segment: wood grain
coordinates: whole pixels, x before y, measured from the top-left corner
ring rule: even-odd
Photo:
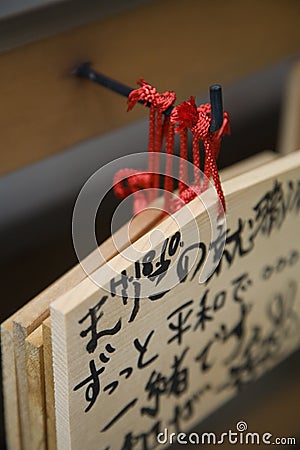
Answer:
[[[47,450],[56,450],[56,437],[55,414],[54,387],[53,367],[52,362],[52,351],[51,328],[51,322],[49,316],[42,324],[43,332],[43,342],[44,364],[45,389],[46,411],[47,437]]]
[[[194,0],[165,0],[150,2],[135,9],[75,29],[1,54],[0,92],[1,104],[0,118],[2,151],[0,157],[0,173],[6,173],[61,151],[84,140],[124,125],[146,115],[145,108],[136,108],[131,114],[126,113],[125,99],[89,82],[76,79],[70,75],[71,69],[80,62],[91,61],[98,70],[133,87],[138,78],[143,77],[162,91],[169,89],[176,91],[179,101],[208,90],[208,86],[216,82],[227,84],[299,51],[300,31],[298,24],[300,4],[295,0],[281,1],[264,0],[217,2],[205,2]]]
[[[45,410],[46,408],[45,401],[45,390],[44,367],[43,344],[42,326],[39,326],[36,330],[29,335],[25,340],[26,375],[28,391],[29,411],[29,418],[31,450],[47,450]]]
[[[184,344],[178,343],[178,357],[186,352],[184,367],[188,367],[190,372],[188,390],[180,396],[168,391],[160,403],[160,409],[149,419],[142,407],[155,408],[156,390],[151,390],[153,374],[165,374],[170,367],[175,367],[174,346],[168,345],[169,330],[165,320],[172,310],[183,307],[184,302],[191,299],[198,303],[207,285],[199,286],[197,278],[189,278],[189,282],[179,283],[164,295],[163,299],[153,302],[146,298],[141,299],[139,314],[134,320],[130,321],[132,302],[123,303],[120,296],[110,296],[110,285],[105,265],[98,270],[98,278],[103,284],[101,289],[88,278],[51,304],[51,318],[57,428],[57,450],[80,449],[84,445],[96,450],[100,439],[103,447],[120,448],[132,433],[139,436],[149,431],[158,420],[162,428],[170,424],[178,407],[182,409],[209,383],[209,391],[199,404],[193,404],[194,412],[190,417],[185,408],[182,417],[186,431],[237,393],[233,365],[231,370],[225,361],[234,348],[229,342],[229,347],[214,348],[209,359],[202,359],[202,370],[195,366],[197,352],[204,350],[203,346],[220,337],[216,330],[238,326],[241,312],[238,298],[229,302],[215,325],[204,327],[200,335],[195,335],[191,332],[185,335]],[[278,222],[268,235],[267,228],[259,228],[254,248],[247,256],[240,255],[233,264],[229,263],[208,286],[209,295],[215,295],[230,285],[243,274],[249,275],[251,288],[250,297],[246,303],[247,325],[243,330],[244,357],[250,350],[255,366],[255,375],[250,372],[242,372],[243,376],[255,379],[278,363],[300,345],[299,329],[300,303],[298,279],[299,262],[285,272],[276,273],[269,282],[262,275],[264,268],[291,250],[300,251],[298,235],[299,216],[294,208],[284,216],[284,223]],[[296,152],[268,164],[248,172],[225,182],[224,189],[227,201],[227,228],[235,231],[240,219],[249,227],[249,243],[255,215],[255,206],[265,194],[268,199],[276,183],[282,183],[285,189],[290,189],[293,183],[294,194],[300,175],[300,152]],[[113,335],[97,337],[97,351],[92,351],[85,345],[91,336],[82,330],[89,331],[90,320],[84,318],[102,298],[103,302],[97,331],[109,329],[119,321],[123,324],[119,333]],[[292,301],[293,309],[282,313],[283,322],[277,332],[282,333],[279,348],[265,350],[271,331],[275,317],[270,312],[271,300],[284,298],[285,308]],[[144,343],[152,328],[154,334],[149,345],[149,356],[158,355],[155,363],[143,372],[136,367],[136,355],[133,344],[137,339]],[[204,209],[195,198],[189,205],[201,234],[201,241],[209,248],[210,238],[210,224]],[[158,258],[165,238],[171,238],[178,228],[172,218],[168,218],[155,227],[163,236],[155,249]],[[109,263],[118,275],[125,269],[129,276],[134,274],[134,265],[118,254]],[[135,248],[141,251],[148,249],[149,233],[135,242]],[[94,361],[97,371],[102,369],[100,378],[95,374],[93,380],[88,380],[90,361]],[[130,379],[124,381],[117,376],[128,366],[134,368]],[[105,361],[100,356],[108,344],[117,351]],[[181,228],[182,235],[189,236],[191,224],[187,217],[187,221]],[[87,410],[93,389],[97,390],[96,399],[91,409]],[[116,393],[106,393],[113,380],[117,380]],[[258,344],[246,349],[255,337],[260,336],[262,348]],[[243,358],[234,357],[236,366],[243,368]],[[120,416],[119,411],[124,411],[124,405],[132,407],[128,413]],[[100,392],[97,389],[96,379],[100,382]],[[272,351],[272,358],[267,357],[268,351]],[[89,395],[85,397],[85,389],[89,389]],[[245,285],[241,291],[248,291]],[[293,289],[293,299],[289,297]],[[183,238],[183,249],[186,243]]]
[[[259,166],[272,160],[276,156],[270,152],[266,152],[249,159],[248,161],[244,161],[230,168],[226,169],[222,171],[221,177],[223,181],[232,177]],[[6,323],[2,324],[2,331],[7,328],[11,331],[8,335],[11,341],[11,345],[7,347],[8,349],[7,355],[11,358],[13,354],[12,329],[12,323],[13,317],[6,321]],[[11,369],[11,365],[9,365],[10,372],[7,378],[6,376],[6,382],[3,387],[7,389],[9,380],[11,386],[14,379],[15,371]],[[6,411],[6,418],[10,417],[12,420],[8,421],[11,425],[18,417],[15,413],[8,415]],[[44,323],[46,330],[46,332],[50,333],[49,325],[50,319],[46,319]],[[48,406],[51,407],[48,409],[52,410],[52,419],[54,413],[53,411],[54,405],[49,402]],[[4,398],[9,398],[12,400],[14,397],[8,393]],[[51,340],[47,341],[47,345],[48,351],[51,345]],[[50,353],[48,352],[48,362],[52,363],[51,362],[50,350]],[[48,368],[51,372],[51,366],[48,365]],[[5,341],[2,338],[2,346]],[[50,382],[50,393],[51,391],[51,380]],[[54,437],[51,433],[47,435]],[[32,312],[31,308],[28,317]],[[14,392],[16,398],[16,388]],[[12,436],[15,436],[15,433],[12,433]],[[45,364],[45,372],[46,370],[46,362]],[[52,423],[52,430],[53,428],[53,421]],[[14,404],[16,407],[16,401]],[[13,448],[18,448],[16,447],[10,447]],[[35,325],[30,325],[33,327]],[[11,402],[8,403],[11,405]]]
[[[23,422],[24,438],[30,446],[30,440],[28,420],[28,410],[29,408],[26,381],[24,382],[25,359],[24,348],[24,341],[28,335],[43,323],[47,324],[47,320],[43,322],[49,313],[49,306],[51,301],[83,280],[86,276],[80,265],[76,266],[67,273],[25,306],[3,324],[3,330],[6,334],[5,344],[2,349],[4,353],[3,359],[5,362],[7,357],[9,362],[3,367],[6,372],[4,387],[5,409],[5,415],[7,423],[6,431],[9,443],[11,439],[13,443],[11,448],[17,449],[15,442],[17,434],[15,432],[18,428],[18,417],[16,413],[18,406],[17,402],[20,401],[20,417]],[[238,163],[228,168],[221,171],[221,178],[223,181],[237,175],[269,162],[275,158],[275,154],[271,152],[263,152],[247,160]],[[144,215],[137,216],[133,221],[130,229],[131,241],[134,241],[154,225],[158,221],[160,213],[153,208]],[[101,246],[102,253],[109,259],[116,254],[116,250],[111,238]],[[16,355],[17,361],[17,369],[15,366],[14,355]],[[53,421],[50,419],[50,424],[53,430]],[[49,356],[49,348],[44,355]],[[53,411],[48,414],[52,418]],[[13,320],[15,330],[13,335]],[[124,243],[123,248],[128,244]],[[48,369],[48,364],[44,366]],[[49,407],[51,410],[51,403]]]
[[[15,359],[16,359],[17,394],[19,405],[20,420],[22,433],[22,440],[23,450],[31,450],[31,438],[29,418],[30,402],[29,403],[26,375],[26,363],[25,340],[49,315],[49,307],[51,302],[86,278],[86,274],[80,265],[78,264],[44,291],[32,300],[17,312],[13,319],[13,332]],[[130,239],[133,241],[143,234],[156,223],[162,212],[156,209],[150,209],[143,214],[137,215],[132,222],[132,227],[130,227]],[[101,245],[102,256],[108,260],[117,253],[113,239],[110,238]],[[128,235],[122,231],[126,228],[126,225],[117,232],[123,237]],[[121,249],[127,246],[127,240],[123,243],[119,240]],[[88,258],[94,258],[92,253]]]
[[[2,378],[3,394],[4,408],[5,430],[7,450],[21,450],[21,433],[19,419],[19,414],[17,390],[17,384],[14,347],[13,336],[13,322],[14,316],[12,316],[1,324],[1,347],[2,369]]]

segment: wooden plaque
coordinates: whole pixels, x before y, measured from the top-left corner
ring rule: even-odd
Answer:
[[[159,445],[170,445],[170,433],[174,442],[179,432],[186,432],[194,425],[249,383],[271,368],[299,346],[300,341],[299,328],[300,301],[299,294],[299,267],[300,151],[223,183],[227,202],[227,230],[224,223],[219,226],[217,238],[211,241],[211,229],[207,213],[197,198],[188,205],[200,232],[200,240],[192,241],[191,231],[192,221],[188,220],[179,228],[171,217],[154,228],[164,236],[157,242],[150,256],[148,248],[150,232],[140,238],[134,245],[145,255],[132,263],[119,254],[109,262],[117,275],[109,279],[106,264],[98,270],[98,281],[102,283],[102,289],[88,278],[51,304],[51,317],[57,434],[57,449],[121,450],[137,447],[149,449]],[[178,283],[173,288],[147,298],[129,297],[129,293],[137,292],[144,279],[157,287],[172,269],[178,276]],[[199,277],[208,261],[218,259],[223,235],[227,242],[217,269],[205,283],[199,284]],[[126,274],[128,283],[123,282]]]

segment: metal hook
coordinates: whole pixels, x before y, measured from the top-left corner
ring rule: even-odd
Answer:
[[[102,74],[93,70],[90,63],[84,63],[77,66],[72,73],[79,77],[88,79],[109,89],[127,98],[134,89],[125,85]],[[221,127],[223,123],[223,110],[222,93],[222,89],[220,85],[214,85],[210,87],[210,93],[211,111],[212,119],[210,127],[210,132],[214,132],[218,131]],[[167,116],[171,114],[173,107],[169,107],[164,113]],[[151,103],[146,105],[150,107]],[[144,104],[141,100],[139,103]]]
[[[210,94],[211,112],[212,119],[209,131],[214,132],[218,131],[221,127],[223,123],[223,107],[222,92],[222,88],[220,85],[216,84],[209,87]]]

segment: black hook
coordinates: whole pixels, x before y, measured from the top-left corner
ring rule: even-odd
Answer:
[[[86,78],[111,90],[123,96],[128,97],[133,90],[133,89],[125,85],[106,76],[93,70],[90,63],[83,63],[76,68],[72,73],[79,77]]]
[[[223,108],[222,91],[222,87],[218,84],[210,86],[210,93],[211,113],[212,119],[209,132],[214,132],[218,131],[221,127],[223,123]]]
[[[93,70],[90,63],[84,63],[76,67],[73,74],[79,77],[88,79],[109,89],[127,98],[134,89],[127,86],[100,73]],[[221,127],[223,122],[223,112],[222,93],[222,89],[220,85],[214,85],[210,87],[210,97],[211,107],[212,121],[210,127],[210,132],[214,132],[218,131]],[[167,116],[171,114],[173,107],[170,107],[163,113]],[[149,107],[152,105],[150,103],[146,105]],[[144,104],[143,100],[138,103]]]

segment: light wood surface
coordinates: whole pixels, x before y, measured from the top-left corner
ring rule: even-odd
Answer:
[[[43,342],[44,364],[45,388],[46,415],[47,433],[47,450],[56,450],[56,438],[55,415],[54,390],[53,366],[52,364],[52,350],[51,329],[51,325],[50,316],[42,323],[43,333]]]
[[[17,391],[17,383],[14,346],[13,337],[13,321],[15,314],[1,324],[1,348],[2,370],[2,379],[3,393],[4,411],[5,429],[7,450],[21,450],[21,434],[19,418],[18,398]]]
[[[233,262],[222,260],[221,272],[206,284],[199,287],[198,278],[189,275],[185,283],[179,283],[158,301],[141,298],[139,314],[131,321],[132,298],[123,304],[121,295],[111,296],[106,265],[99,268],[97,280],[104,286],[100,289],[89,278],[51,304],[51,316],[58,450],[81,449],[84,445],[96,450],[100,440],[103,448],[121,449],[132,433],[140,436],[150,430],[158,420],[161,429],[168,427],[171,433],[176,428],[171,425],[175,412],[181,411],[181,424],[186,431],[238,392],[235,384],[255,380],[299,347],[300,296],[298,279],[299,263],[297,259],[284,270],[278,261],[300,252],[298,235],[299,217],[293,198],[297,198],[297,187],[300,177],[300,151],[224,182],[224,189],[227,202],[227,230],[233,233],[242,221],[244,231],[240,237],[243,250],[250,244],[247,254],[235,254]],[[176,330],[176,326],[168,327],[167,319],[188,302],[195,301],[195,308],[203,305],[203,294],[208,289],[207,307],[212,317],[199,334],[195,334],[196,327],[185,334],[183,340],[171,345],[170,330]],[[201,241],[209,249],[210,237],[210,224],[205,211],[196,198],[189,205],[201,234]],[[171,239],[179,228],[170,217],[155,227],[162,237],[154,248],[156,255],[153,265],[159,260],[164,239]],[[238,295],[231,293],[221,315],[214,316],[212,303],[225,289],[226,295],[241,276],[246,280]],[[134,275],[135,265],[117,254],[109,263],[117,275],[127,270],[128,277]],[[147,356],[156,360],[147,368],[137,368],[136,341],[143,343],[147,341]],[[187,241],[191,236],[191,222],[186,216],[186,222],[180,228],[182,248],[186,248]],[[277,219],[274,223],[265,204],[266,198],[276,202]],[[141,251],[148,249],[149,233],[135,242],[135,248]],[[123,380],[118,376],[129,365],[133,370],[129,379]],[[223,341],[219,334],[231,330],[236,339]],[[110,329],[117,323],[122,324],[120,331],[106,335],[104,330]],[[181,371],[181,389],[174,380],[175,368]],[[170,267],[180,262],[177,252],[171,259]],[[97,314],[97,321],[92,323],[89,314],[94,310]],[[152,382],[159,373],[161,384],[153,386]],[[273,266],[271,278],[267,278],[265,269]],[[188,377],[187,385],[183,389],[182,378]],[[106,348],[113,348],[116,353],[111,356]],[[283,193],[279,200],[274,188]],[[187,412],[192,401],[193,415]],[[89,333],[96,327],[96,337]],[[228,240],[227,253],[232,248]],[[96,373],[88,370],[94,365]],[[114,391],[106,393],[114,384]],[[282,320],[279,327],[278,312]]]
[[[288,78],[287,83],[285,97],[283,103],[283,109],[280,132],[279,147],[279,153],[286,154],[299,149],[300,147],[300,61],[294,65]]]
[[[43,320],[49,315],[49,305],[52,300],[56,298],[62,293],[72,288],[86,277],[86,275],[79,264],[62,277],[51,286],[17,312],[14,316],[8,319],[3,325],[3,329],[7,335],[6,344],[1,351],[6,353],[3,358],[4,364],[7,357],[10,362],[16,351],[17,363],[18,383],[15,368],[15,362],[13,365],[9,363],[4,366],[7,373],[4,385],[4,397],[6,402],[5,415],[7,422],[6,432],[8,437],[8,442],[15,441],[15,430],[18,430],[15,411],[19,408],[17,402],[19,398],[20,406],[20,416],[24,423],[23,427],[29,444],[30,440],[28,420],[28,412],[29,406],[26,383],[24,380],[24,339],[38,327],[42,323],[46,324],[49,322]],[[221,178],[223,181],[237,175],[269,162],[275,158],[275,154],[271,152],[264,152],[221,171]],[[143,216],[137,216],[133,221],[131,229],[130,227],[131,240],[134,241],[155,224],[158,220],[159,214],[156,210],[151,209]],[[116,254],[116,250],[111,240],[107,240],[101,247],[102,252],[108,259]],[[53,430],[53,409],[48,414],[50,422],[49,426]],[[45,354],[48,358],[50,349],[48,345]],[[13,321],[15,321],[15,335],[13,338]],[[54,406],[50,404],[47,406],[51,410]],[[45,362],[45,368],[51,370]],[[50,440],[54,434],[51,431]],[[17,448],[13,443],[12,449]],[[19,395],[16,391],[18,385]],[[45,332],[50,331],[46,327]],[[14,346],[14,338],[17,346]],[[14,427],[9,425],[14,423]],[[52,344],[47,341],[50,346]]]
[[[13,321],[13,329],[14,349],[16,361],[17,387],[18,391],[17,395],[19,403],[20,419],[22,434],[22,440],[23,450],[31,450],[31,439],[29,417],[30,402],[29,404],[26,376],[26,365],[25,340],[49,315],[49,308],[51,301],[69,290],[80,282],[85,279],[86,275],[80,264],[78,264],[44,291],[27,304],[15,314]],[[161,214],[160,210],[154,209],[150,209],[143,214],[137,215],[133,221],[130,229],[131,239],[133,241],[143,234],[156,223]],[[101,245],[101,251],[104,258],[108,260],[117,253],[113,240],[110,238]],[[119,245],[121,249],[127,246],[127,240],[123,246]],[[119,232],[121,236],[124,236],[122,227]]]
[[[31,450],[47,450],[46,432],[45,409],[46,411],[45,398],[44,360],[43,351],[43,341],[42,326],[40,326],[26,338],[25,343],[26,365],[26,375],[28,392],[29,412],[29,417]]]
[[[261,166],[266,165],[277,158],[277,154],[274,152],[266,150],[253,156],[239,162],[220,171],[220,178],[222,182],[229,180],[233,178],[241,175]]]
[[[300,31],[298,24],[300,5],[296,0],[282,1],[263,0],[216,2],[206,2],[195,0],[165,0],[150,2],[134,9],[19,48],[0,54],[1,142],[3,150],[0,156],[0,173],[6,173],[61,151],[84,140],[124,125],[147,114],[144,108],[137,108],[129,114],[126,113],[125,99],[90,82],[76,79],[70,75],[71,69],[80,62],[92,61],[96,69],[134,88],[137,79],[143,77],[162,91],[168,89],[176,91],[179,101],[208,90],[209,85],[218,82],[224,85],[299,51]]]

